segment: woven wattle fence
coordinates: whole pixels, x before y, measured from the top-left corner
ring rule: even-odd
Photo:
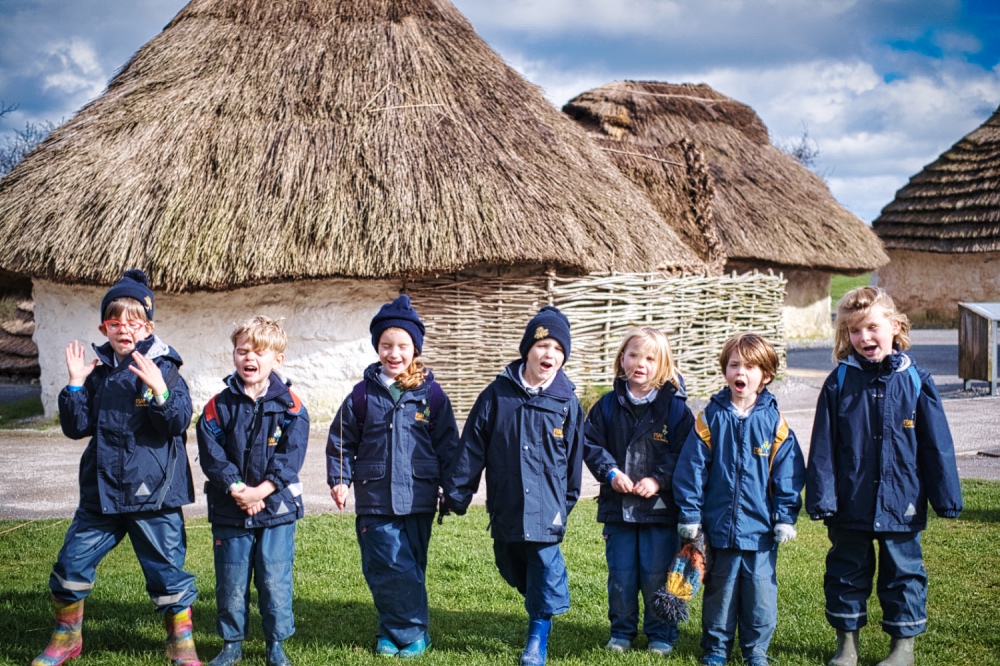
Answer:
[[[687,388],[691,395],[707,395],[719,389],[723,382],[716,359],[724,341],[734,333],[750,331],[762,334],[776,346],[784,370],[785,352],[782,313],[785,279],[778,275],[753,273],[716,277],[673,277],[660,274],[597,274],[580,277],[539,276],[514,278],[444,277],[408,282],[405,287],[427,327],[424,359],[453,402],[458,418],[463,419],[478,395],[510,361],[518,358],[518,347],[527,321],[544,304],[559,306],[571,322],[573,348],[565,369],[581,396],[588,389],[612,384],[614,357],[625,333],[637,324],[658,327],[668,335]]]

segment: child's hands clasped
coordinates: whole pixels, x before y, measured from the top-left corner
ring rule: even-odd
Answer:
[[[634,484],[627,474],[618,470],[614,475],[610,482],[612,489],[619,493],[626,494],[633,494],[645,498],[649,498],[655,496],[660,491],[660,485],[656,479],[651,477],[646,477]]]
[[[65,353],[67,368],[69,376],[69,385],[76,387],[82,386],[87,378],[94,370],[98,362],[96,358],[89,363],[85,362],[84,346],[75,340],[67,346]]]
[[[265,508],[264,499],[276,491],[276,486],[269,480],[255,487],[246,485],[232,491],[230,493],[240,509],[245,511],[250,516],[254,516]]]

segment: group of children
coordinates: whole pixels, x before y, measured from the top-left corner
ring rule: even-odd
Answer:
[[[669,655],[679,634],[677,623],[659,618],[651,605],[683,540],[703,538],[711,550],[702,609],[702,664],[722,665],[730,658],[737,633],[744,663],[763,666],[777,621],[777,545],[795,538],[803,485],[809,517],[825,520],[831,544],[824,581],[827,619],[838,635],[831,666],[854,666],[877,561],[883,629],[892,637],[890,653],[879,666],[913,666],[913,637],[925,630],[927,578],[919,545],[929,503],[940,516],[957,518],[962,506],[953,446],[934,381],[907,356],[909,324],[884,292],[870,286],[850,291],[838,304],[835,354],[838,364],[820,394],[806,467],[801,450],[767,386],[779,371],[774,346],[755,333],[738,334],[724,344],[718,360],[726,385],[696,417],[687,405],[685,388],[665,334],[648,326],[628,332],[614,362],[614,387],[585,414],[562,367],[571,352],[570,322],[558,309],[546,305],[527,323],[517,358],[478,396],[460,435],[449,399],[420,359],[426,328],[405,294],[381,307],[369,326],[378,357],[342,404],[329,429],[325,460],[332,499],[342,509],[353,486],[362,571],[378,613],[375,653],[386,657],[417,658],[431,646],[425,575],[434,513],[464,515],[486,473],[486,502],[497,570],[523,596],[529,624],[521,665],[544,665],[552,617],[570,609],[568,574],[559,545],[581,490],[583,463],[600,483],[597,518],[603,526],[608,572],[609,651],[626,652],[638,636],[641,594],[647,651]],[[193,409],[176,352],[154,334],[153,296],[144,273],[133,269],[109,290],[102,303],[100,331],[109,338],[89,364],[76,340],[65,351],[70,384],[59,395],[60,422],[67,437],[91,437],[80,467],[80,503],[49,579],[57,628],[33,666],[56,666],[81,653],[83,601],[92,589],[99,561],[128,533],[146,578],[147,591],[166,621],[168,659],[177,666],[200,665],[193,642],[190,607],[197,595],[193,576],[184,571],[186,540],[181,506],[194,501],[193,482],[183,444]],[[290,664],[281,643],[293,634],[292,587],[295,524],[303,513],[299,478],[309,433],[309,414],[280,372],[287,338],[278,321],[256,316],[232,333],[234,371],[198,419],[197,434],[214,547],[218,632],[225,644],[210,665],[229,666],[240,662],[248,625],[251,579],[258,589],[269,666]]]

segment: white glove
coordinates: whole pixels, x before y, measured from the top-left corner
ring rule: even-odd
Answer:
[[[677,529],[680,537],[685,540],[694,540],[698,535],[701,529],[701,524],[679,524]]]
[[[792,524],[782,523],[777,523],[774,527],[774,533],[776,540],[780,543],[785,543],[796,538],[797,532],[795,528]]]

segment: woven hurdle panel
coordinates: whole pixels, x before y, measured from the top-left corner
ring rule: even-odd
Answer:
[[[658,274],[597,274],[580,277],[543,276],[511,278],[480,278],[457,276],[423,279],[407,283],[406,289],[427,327],[424,360],[453,402],[458,419],[464,419],[479,394],[511,360],[516,360],[525,325],[540,307],[549,303],[560,308],[570,320],[573,346],[565,371],[580,393],[589,387],[612,384],[614,358],[625,332],[637,325],[654,326],[666,332],[690,394],[702,396],[715,392],[724,384],[716,360],[724,341],[737,332],[756,332],[766,337],[778,350],[782,374],[785,366],[785,348],[782,316],[785,282],[783,276],[753,272],[719,277],[675,277]]]

